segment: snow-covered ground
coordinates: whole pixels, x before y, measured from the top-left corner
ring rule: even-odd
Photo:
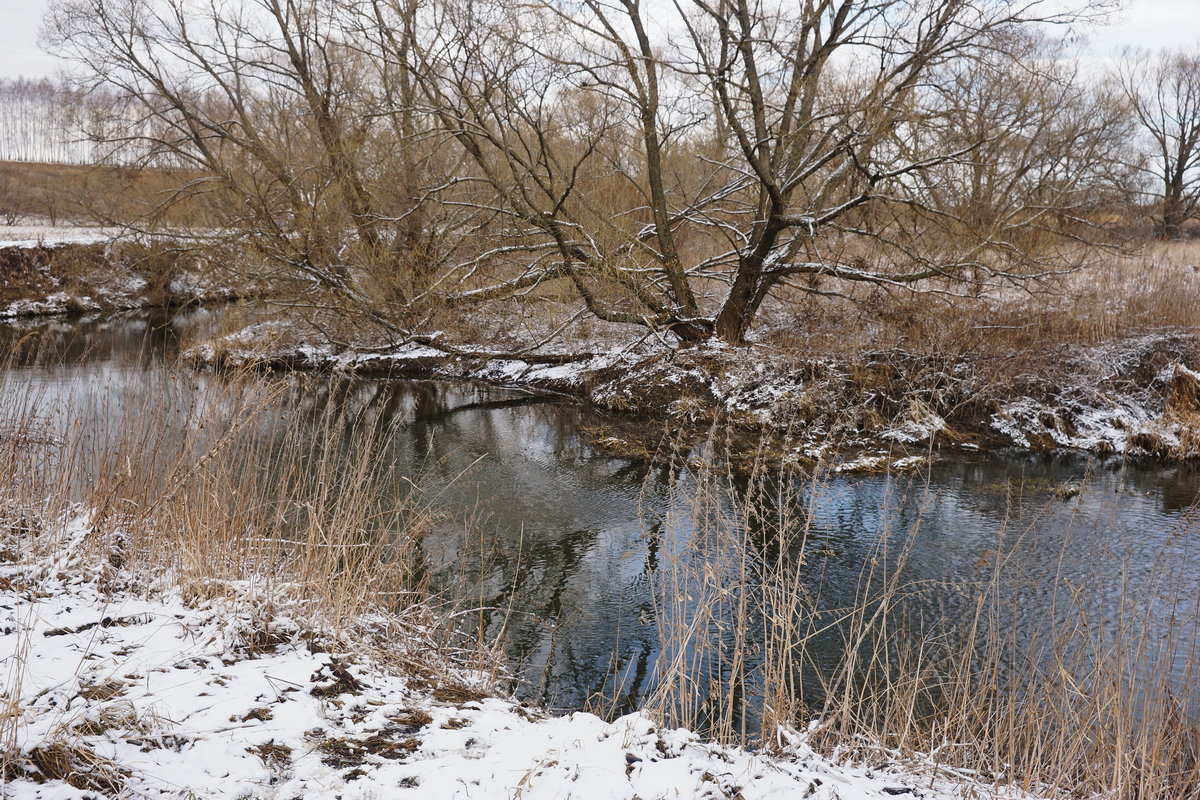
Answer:
[[[643,714],[608,722],[588,713],[554,716],[473,690],[470,673],[453,670],[419,678],[341,644],[328,653],[330,640],[282,609],[257,601],[251,584],[223,585],[220,592],[190,591],[187,596],[219,598],[187,602],[168,572],[151,579],[130,574],[88,542],[92,522],[79,516],[61,532],[65,544],[52,559],[0,561],[0,655],[4,685],[0,738],[5,748],[0,796],[15,798],[145,797],[150,798],[643,798],[814,798],[821,800],[907,796],[937,798],[991,794],[988,788],[941,775],[835,764],[807,748],[802,735],[782,734],[778,753],[768,755],[707,743],[688,731],[662,729]]]
[[[89,244],[108,241],[117,237],[123,232],[121,228],[82,226],[54,226],[42,224],[31,225],[0,226],[0,247],[21,247],[54,246],[65,244]]]

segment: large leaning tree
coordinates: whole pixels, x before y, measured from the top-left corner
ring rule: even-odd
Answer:
[[[477,303],[557,288],[598,319],[670,332],[683,341],[743,341],[762,305],[782,293],[844,294],[855,284],[955,293],[1035,280],[1070,269],[1094,233],[1093,212],[1115,122],[1105,101],[1080,86],[1042,31],[1100,10],[1097,1],[1067,12],[1057,0],[277,0],[57,0],[48,22],[48,40],[83,63],[94,84],[118,89],[142,114],[126,135],[147,144],[147,155],[193,166],[196,177],[182,192],[210,192],[217,217],[282,271],[301,276],[399,334],[416,332],[430,307],[467,312]]]
[[[853,282],[953,291],[962,284],[1028,280],[1068,267],[1065,258],[1091,225],[1086,214],[1112,117],[1080,106],[1091,101],[1050,53],[1029,48],[1022,33],[1064,17],[1041,13],[1042,3],[980,0],[828,0],[770,4],[745,0],[578,0],[523,3],[520,14],[495,3],[448,0],[448,23],[418,45],[418,70],[428,102],[471,159],[471,180],[489,191],[479,201],[498,218],[491,230],[497,252],[521,248],[540,253],[518,274],[484,291],[504,292],[552,279],[571,281],[589,310],[601,319],[669,329],[685,341],[715,336],[740,343],[763,302],[784,283],[821,294]],[[968,172],[984,176],[990,191],[953,191]],[[983,87],[1010,92],[989,108]]]

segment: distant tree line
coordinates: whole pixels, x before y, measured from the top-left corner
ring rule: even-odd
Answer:
[[[78,124],[94,157],[177,168],[181,183],[156,199],[155,212],[186,199],[283,275],[403,337],[419,338],[435,312],[552,289],[574,299],[578,314],[698,341],[713,337],[740,343],[766,300],[783,292],[836,297],[856,285],[956,294],[1034,282],[1080,267],[1143,209],[1151,209],[1163,235],[1178,236],[1197,207],[1200,112],[1188,99],[1198,81],[1195,59],[1131,57],[1112,81],[1082,73],[1068,46],[1045,31],[1098,13],[1102,4],[996,0],[818,0],[773,4],[739,0],[678,0],[649,7],[641,0],[236,0],[214,5],[172,0],[56,0],[47,18],[48,43],[87,77],[73,90],[21,88],[37,98],[13,109],[12,146],[33,157],[78,157],[83,142],[50,143]]]
[[[136,116],[122,116],[121,111],[128,108],[116,92],[97,88],[87,91],[64,80],[20,78],[0,80],[0,160],[68,164],[132,164],[144,160],[145,153],[124,145],[114,147],[114,140],[121,139],[128,142],[127,135],[131,127],[137,124]]]
[[[0,160],[69,163],[84,163],[91,159],[91,148],[80,141],[83,135],[83,125],[76,112],[78,93],[51,79],[34,79],[19,78],[11,80],[0,80]]]

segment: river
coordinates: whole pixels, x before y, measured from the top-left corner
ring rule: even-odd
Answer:
[[[926,471],[904,476],[767,477],[752,493],[747,481],[710,468],[719,459],[701,442],[689,442],[673,461],[616,456],[595,444],[607,431],[634,424],[568,400],[470,384],[427,381],[345,380],[318,375],[295,378],[294,413],[317,415],[332,402],[371,416],[388,438],[381,453],[414,482],[396,486],[398,493],[416,491],[447,515],[423,540],[426,576],[434,590],[464,608],[480,607],[469,622],[500,638],[520,696],[555,709],[577,709],[589,704],[627,711],[647,699],[664,673],[664,654],[692,647],[681,637],[705,602],[710,643],[698,659],[713,678],[725,668],[721,653],[764,634],[765,622],[750,615],[741,626],[725,613],[739,601],[760,602],[779,564],[805,588],[794,609],[825,611],[852,606],[865,587],[896,578],[913,597],[904,611],[911,627],[964,637],[952,628],[971,619],[968,586],[1004,594],[1005,628],[1026,637],[1042,636],[1050,619],[1078,617],[1102,629],[1136,621],[1159,645],[1170,639],[1166,660],[1182,682],[1191,681],[1200,581],[1199,471],[1194,466],[1057,454],[945,452]],[[0,351],[16,354],[1,385],[3,414],[38,413],[63,435],[83,436],[100,452],[115,417],[146,402],[148,394],[170,399],[172,425],[185,426],[223,378],[177,366],[180,337],[219,318],[220,310],[126,313],[90,320],[50,319],[0,326]],[[845,651],[837,626],[812,638],[808,660],[814,673],[835,670]],[[668,426],[650,421],[639,424],[646,438],[669,440]],[[820,675],[803,680],[810,704],[820,704]],[[791,532],[786,542],[777,540],[780,519]],[[761,647],[749,646],[746,658],[763,658]]]

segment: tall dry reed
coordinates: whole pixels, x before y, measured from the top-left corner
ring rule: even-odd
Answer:
[[[494,676],[496,658],[457,631],[451,598],[431,596],[420,541],[435,525],[459,522],[435,507],[387,449],[403,420],[360,401],[354,383],[329,376],[194,373],[184,368],[139,370],[97,368],[75,374],[51,352],[23,352],[18,359],[38,369],[0,369],[0,463],[4,517],[22,558],[51,554],[65,546],[61,518],[85,512],[92,528],[87,545],[127,576],[168,576],[193,601],[221,594],[251,604],[254,617],[266,618],[284,607],[335,635],[342,628],[371,629],[384,657],[409,657],[406,640],[440,648],[446,664],[485,666]],[[28,532],[17,531],[21,519],[30,520]]]
[[[1057,568],[1032,570],[1026,556],[1040,521],[1012,518],[968,581],[909,577],[915,544],[922,535],[920,516],[905,529],[883,531],[854,576],[822,574],[821,538],[813,536],[814,513],[831,475],[797,479],[760,460],[749,474],[734,476],[711,455],[680,470],[674,488],[679,502],[667,521],[674,544],[654,576],[661,651],[657,666],[657,689],[646,706],[665,722],[697,728],[723,740],[768,747],[791,741],[795,731],[807,731],[808,741],[830,752],[859,759],[916,759],[935,770],[1002,787],[1117,798],[1194,798],[1200,795],[1200,599],[1195,594],[1195,548],[1200,540],[1200,509],[1186,511],[1159,542],[1154,557],[1122,561],[1122,553],[1088,544],[1092,566],[1077,564],[1075,542],[1062,543]],[[917,480],[907,491],[929,491]],[[1123,524],[1114,511],[1109,525]]]

